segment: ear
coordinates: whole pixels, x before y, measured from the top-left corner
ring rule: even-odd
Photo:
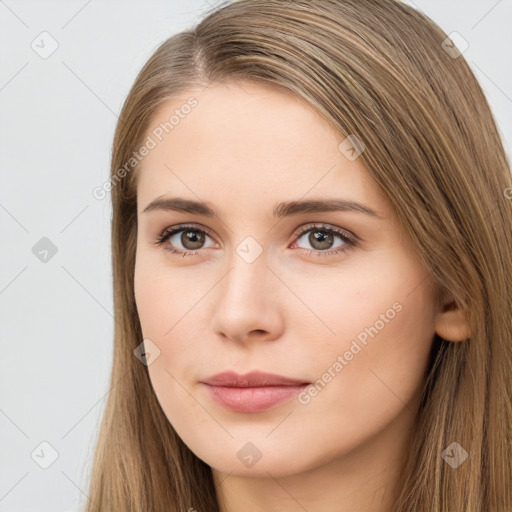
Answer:
[[[435,323],[435,331],[441,338],[447,341],[456,342],[464,341],[470,337],[471,335],[465,312],[458,306],[456,302],[450,294],[446,294],[441,302],[440,309],[437,315]]]

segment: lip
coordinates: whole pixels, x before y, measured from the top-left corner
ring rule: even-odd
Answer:
[[[243,375],[238,374],[232,371],[226,371],[207,378],[201,382],[207,389],[212,400],[224,407],[236,412],[254,413],[262,411],[291,399],[311,383],[306,381],[258,371],[253,371]]]

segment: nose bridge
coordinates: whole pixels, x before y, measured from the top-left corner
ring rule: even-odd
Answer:
[[[213,328],[216,333],[221,333],[231,338],[243,339],[253,331],[264,331],[267,337],[278,337],[281,325],[281,314],[278,308],[272,282],[275,278],[267,267],[268,260],[267,253],[257,241],[251,237],[247,237],[237,246],[233,247],[227,258],[227,272],[221,282],[215,297],[216,301],[213,312]]]
[[[248,237],[232,250],[232,254],[228,257],[229,272],[226,278],[224,285],[223,295],[231,301],[243,301],[247,304],[260,300],[264,290],[265,284],[268,280],[267,255],[262,246],[252,237]]]

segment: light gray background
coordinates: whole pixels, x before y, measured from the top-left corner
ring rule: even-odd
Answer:
[[[117,1],[6,1],[0,1],[0,165],[1,173],[0,205],[1,250],[0,255],[0,512],[78,511],[87,499],[86,490],[94,444],[107,393],[112,353],[113,326],[110,257],[110,199],[96,200],[91,191],[108,179],[110,150],[117,114],[139,69],[162,40],[196,22],[215,0]],[[435,20],[448,33],[456,31],[470,44],[464,54],[482,84],[496,116],[510,157],[512,153],[512,0],[437,1],[417,0],[411,3]],[[43,262],[32,251],[44,236],[57,247],[57,253]],[[58,49],[45,60],[30,46],[34,40],[39,52],[51,49],[49,36],[39,36],[45,30],[58,42]],[[42,444],[45,440],[59,455],[46,470],[37,465],[51,462],[52,449]]]

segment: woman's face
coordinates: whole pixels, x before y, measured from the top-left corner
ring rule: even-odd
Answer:
[[[261,85],[233,83],[192,90],[162,105],[147,134],[149,151],[138,168],[138,224],[135,284],[136,302],[148,355],[150,379],[165,415],[188,447],[215,470],[235,475],[286,476],[348,459],[356,453],[373,461],[380,456],[378,446],[392,446],[410,427],[424,378],[438,311],[431,277],[420,261],[386,197],[366,171],[358,152],[362,147],[330,129],[308,104],[283,90]],[[204,381],[226,370],[241,375],[258,370],[297,380],[303,386],[263,386],[276,381],[245,382],[251,389],[205,385]],[[158,237],[170,227],[183,229],[156,244]],[[147,208],[153,201],[169,199],[168,208]]]

